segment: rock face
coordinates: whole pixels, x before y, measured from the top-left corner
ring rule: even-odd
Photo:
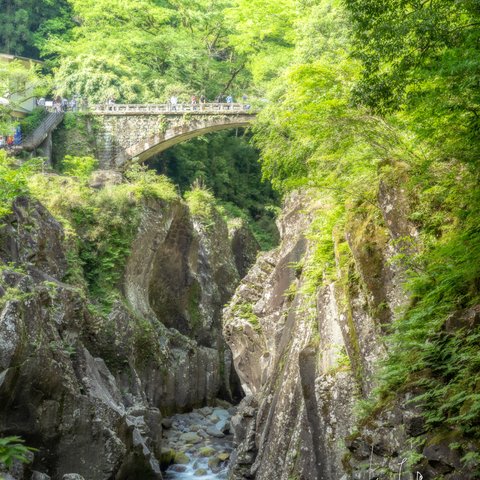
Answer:
[[[165,413],[184,411],[210,402],[220,395],[230,400],[241,395],[238,386],[230,377],[234,377],[230,353],[222,339],[221,324],[222,308],[231,296],[239,280],[226,225],[220,218],[207,228],[195,219],[191,219],[187,206],[179,201],[165,206],[153,201],[146,204],[138,236],[133,243],[131,254],[127,264],[123,289],[128,303],[137,316],[153,325],[161,346],[157,354],[140,362],[135,358],[136,370],[142,382],[149,385],[146,391],[147,398]],[[119,317],[127,315],[119,304],[116,313]],[[125,343],[125,337],[118,340],[120,344]],[[167,368],[164,360],[168,358]]]
[[[312,247],[303,235],[311,219],[315,205],[306,208],[308,202],[303,195],[293,195],[287,203],[279,227],[282,237],[281,246],[273,252],[261,256],[237,290],[225,313],[225,337],[232,350],[236,367],[244,389],[251,394],[232,421],[238,448],[231,470],[231,479],[335,479],[343,452],[338,447],[338,440],[348,434],[354,396],[360,387],[346,359],[354,338],[361,336],[365,354],[357,368],[366,366],[381,348],[375,337],[375,326],[367,322],[366,313],[361,311],[359,329],[353,332],[347,314],[339,304],[335,284],[328,285],[315,294],[308,295],[299,293],[306,282],[300,266],[312,252]]]
[[[220,326],[221,309],[233,291],[239,279],[225,224],[218,219],[208,230],[191,218],[185,205],[179,201],[168,203],[152,200],[145,206],[142,220],[128,260],[120,295],[108,316],[99,315],[89,304],[82,291],[63,282],[68,269],[63,229],[40,204],[20,197],[15,203],[13,213],[0,225],[0,435],[20,435],[29,446],[37,448],[33,463],[13,478],[20,479],[40,478],[84,478],[88,480],[161,479],[159,460],[161,455],[162,415],[204,405],[218,397],[229,399],[240,393],[231,368],[231,356],[221,339]]]
[[[392,321],[395,309],[407,300],[401,288],[402,272],[389,261],[396,252],[400,239],[407,235],[414,238],[415,232],[406,220],[406,208],[401,193],[381,187],[379,197],[385,227],[378,226],[369,216],[350,218],[345,232],[334,237],[338,281],[325,282],[321,288],[308,288],[308,273],[303,270],[303,265],[310,265],[315,246],[303,235],[317,207],[307,194],[294,194],[287,201],[279,224],[282,240],[279,249],[260,256],[240,285],[224,313],[224,335],[233,353],[234,362],[244,390],[249,394],[242,402],[232,422],[237,450],[233,457],[229,475],[230,480],[340,480],[372,478],[380,474],[380,478],[413,478],[404,464],[404,477],[398,467],[411,446],[411,440],[425,433],[421,413],[408,403],[408,394],[398,398],[397,403],[352,435],[355,424],[354,404],[357,399],[369,394],[375,385],[376,363],[385,353],[384,338],[385,326]],[[444,443],[419,451],[427,458],[428,467],[420,469],[425,478],[471,478],[459,469],[459,456]],[[342,255],[347,245],[351,255],[347,263]]]

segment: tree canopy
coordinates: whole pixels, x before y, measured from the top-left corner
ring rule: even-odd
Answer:
[[[226,2],[199,0],[190,2],[141,0],[133,2],[102,0],[71,0],[73,27],[62,33],[50,32],[37,44],[55,72],[57,89],[60,94],[70,95],[76,93],[86,96],[92,101],[102,101],[112,97],[121,102],[155,102],[164,101],[173,93],[186,99],[193,94],[203,94],[212,99],[233,89],[239,93],[245,85],[244,59],[228,44],[229,26],[222,20]]]

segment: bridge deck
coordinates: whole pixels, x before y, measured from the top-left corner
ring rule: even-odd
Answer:
[[[224,103],[186,104],[184,103],[175,105],[167,104],[147,104],[143,105],[137,104],[105,104],[91,105],[88,110],[90,113],[98,115],[130,115],[153,114],[182,115],[186,113],[197,115],[210,115],[214,114],[219,115],[234,115],[243,114],[254,115],[257,113],[252,110],[248,104],[230,103],[232,104]]]

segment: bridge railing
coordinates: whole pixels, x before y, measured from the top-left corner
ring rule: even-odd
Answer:
[[[89,106],[89,112],[96,114],[118,114],[122,115],[127,114],[156,114],[163,113],[167,114],[186,113],[206,114],[217,113],[227,114],[238,113],[254,113],[249,104],[233,103],[202,103],[196,104],[184,103],[180,103],[175,105],[169,104],[98,104]]]

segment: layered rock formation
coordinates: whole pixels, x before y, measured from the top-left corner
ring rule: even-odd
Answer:
[[[88,480],[161,478],[159,463],[162,433],[161,416],[214,402],[217,397],[231,399],[241,394],[231,367],[231,357],[221,338],[220,327],[221,310],[238,283],[239,277],[226,226],[219,217],[207,227],[192,218],[186,206],[180,200],[169,202],[150,199],[144,206],[138,233],[133,243],[117,299],[108,315],[102,314],[91,304],[83,291],[63,282],[69,268],[63,228],[39,203],[21,197],[15,202],[13,214],[3,220],[0,235],[0,435],[21,435],[29,446],[38,448],[31,465],[13,478],[33,478],[71,478],[69,474],[81,475]]]
[[[372,414],[368,422],[358,425],[355,410],[357,400],[368,397],[374,387],[378,360],[385,355],[385,332],[397,310],[408,299],[402,289],[402,270],[390,260],[399,252],[414,245],[416,232],[407,220],[407,206],[402,191],[381,186],[378,201],[381,217],[377,212],[351,215],[345,231],[334,233],[337,272],[335,281],[325,278],[322,287],[311,288],[307,282],[316,244],[304,236],[318,206],[308,194],[294,194],[287,201],[279,225],[283,241],[277,250],[262,255],[241,283],[224,313],[224,335],[233,352],[235,365],[244,389],[249,395],[242,401],[238,413],[232,420],[237,448],[230,470],[230,480],[339,480],[373,478],[415,478],[416,470],[426,478],[471,478],[469,473],[460,469],[459,453],[434,439],[426,438],[421,412],[408,402],[412,394],[399,395],[394,404]],[[413,452],[423,454],[423,464],[414,465],[405,463]]]
[[[373,323],[369,323],[363,310],[361,329],[353,331],[348,313],[340,303],[336,285],[330,284],[314,294],[301,294],[305,282],[302,266],[312,253],[312,247],[304,235],[316,205],[309,205],[306,196],[294,195],[287,202],[279,225],[282,238],[281,246],[272,253],[262,255],[241,284],[225,313],[225,337],[233,352],[236,367],[245,390],[253,395],[245,400],[233,422],[238,448],[231,473],[232,479],[333,479],[342,457],[339,440],[348,434],[354,396],[360,387],[349,364],[347,352],[361,344],[356,340],[361,336],[365,354],[357,357],[366,368],[381,347],[376,341]]]

